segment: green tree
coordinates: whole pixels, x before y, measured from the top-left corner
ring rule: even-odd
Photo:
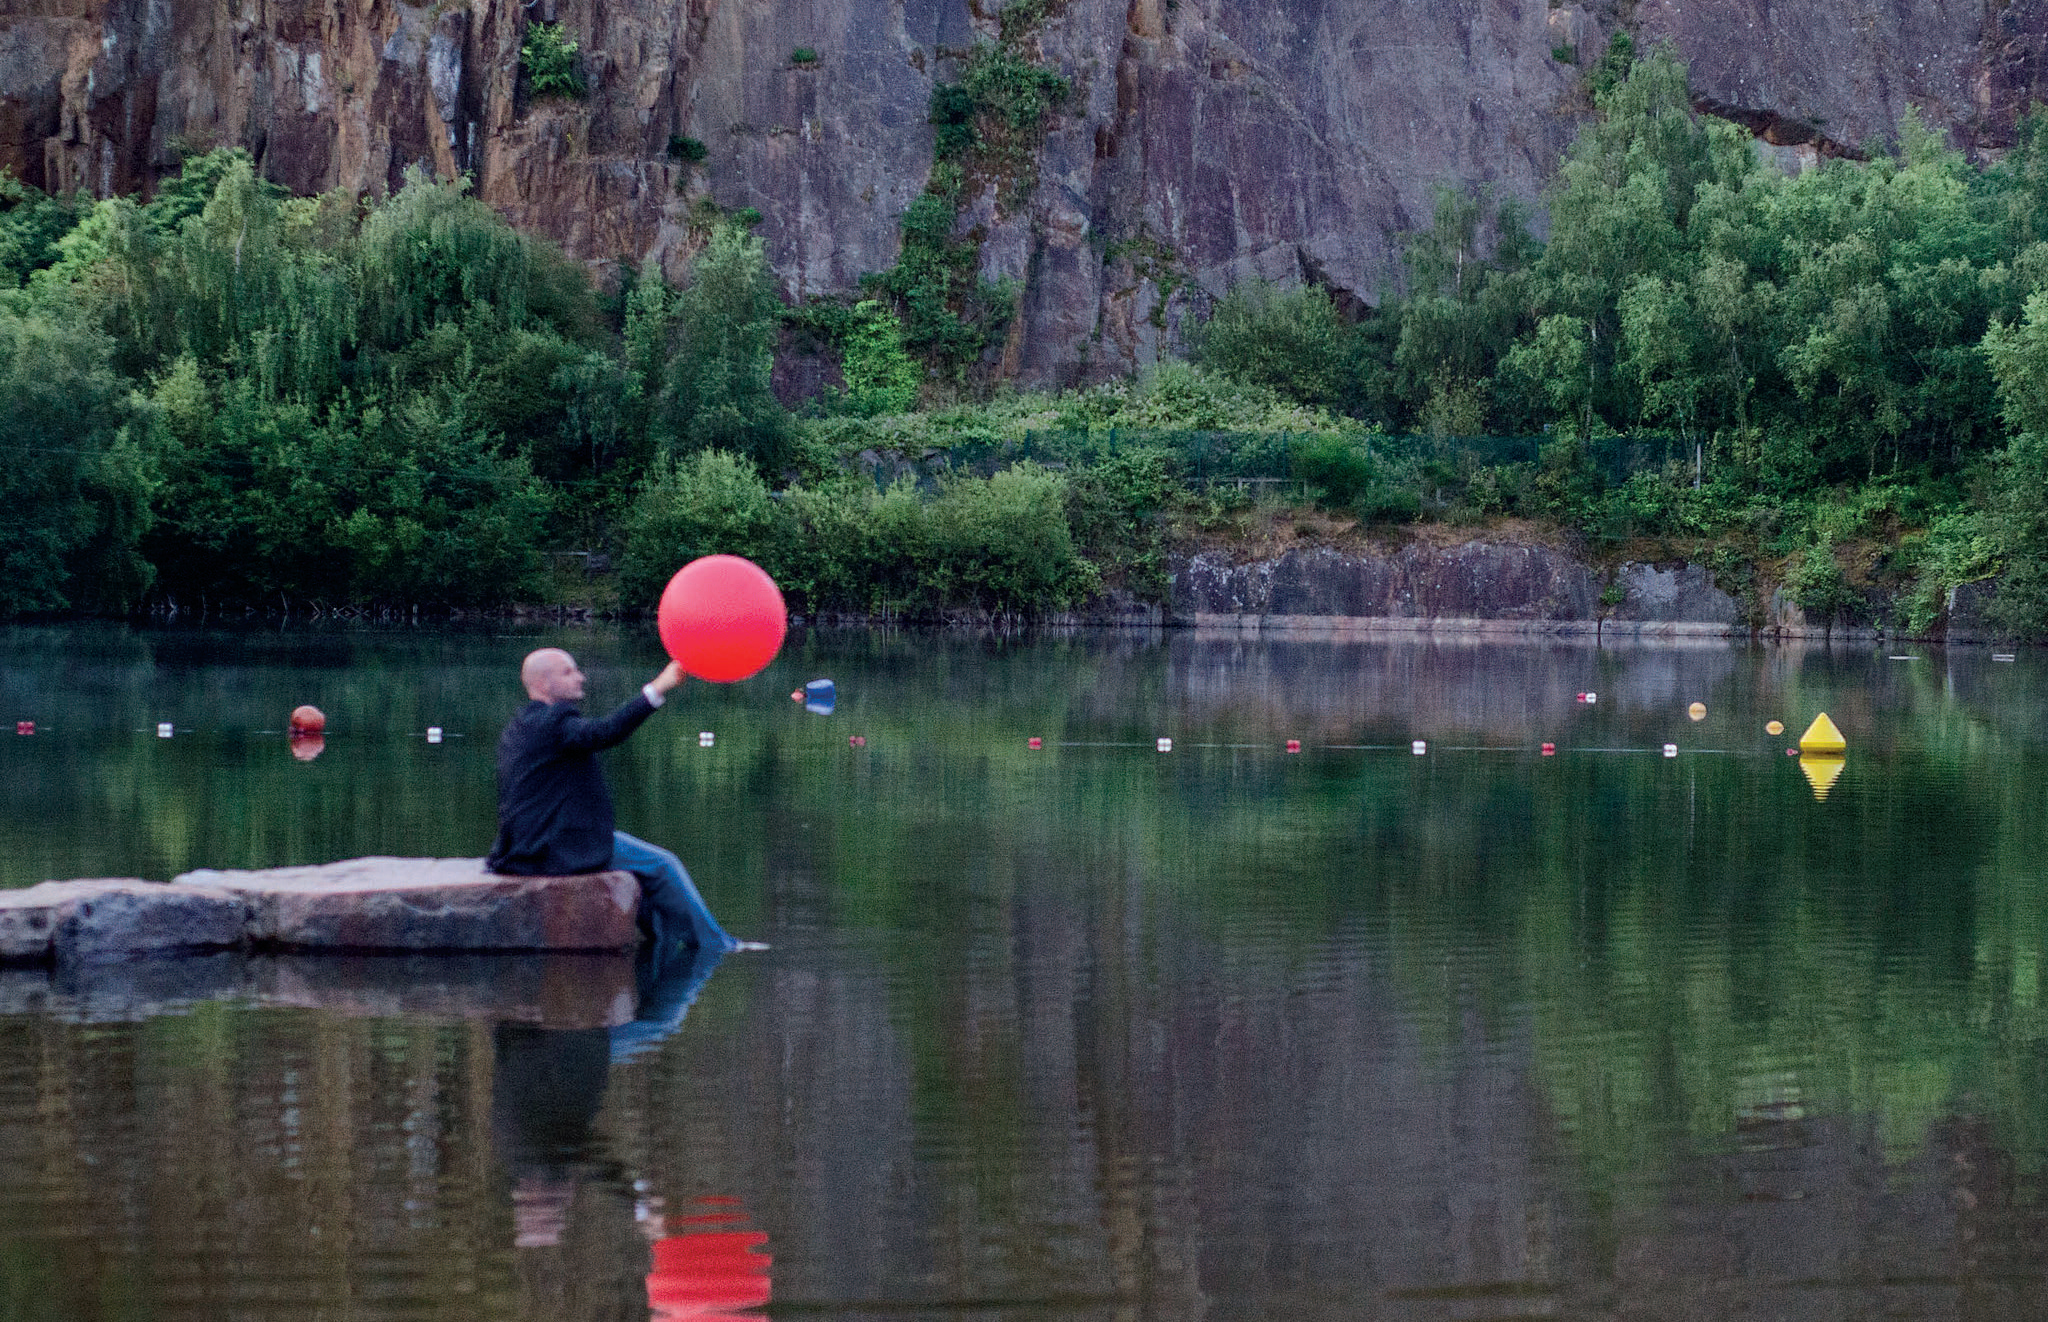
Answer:
[[[764,474],[780,473],[793,456],[790,422],[771,388],[774,346],[782,309],[760,239],[736,224],[720,224],[693,265],[690,280],[676,302],[676,344],[667,368],[663,407],[665,453],[678,454],[701,449],[718,449],[745,456]]]
[[[147,525],[147,500],[153,472],[126,432],[131,415],[127,388],[111,367],[111,344],[92,329],[49,316],[24,316],[0,306],[0,398],[7,399],[8,415],[0,462],[0,617],[77,607],[122,609],[131,606],[150,581],[149,567],[136,555],[136,544]]]
[[[1254,279],[1233,286],[1194,337],[1194,360],[1209,369],[1239,381],[1262,386],[1309,406],[1342,409],[1354,400],[1354,337],[1326,290],[1308,286],[1285,288]]]
[[[626,519],[620,586],[622,600],[652,607],[671,576],[687,562],[711,553],[744,555],[774,572],[781,535],[777,508],[758,472],[746,458],[723,450],[705,449],[681,458],[661,457]]]

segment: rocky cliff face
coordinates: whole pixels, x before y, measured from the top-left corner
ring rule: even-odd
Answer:
[[[1032,0],[1045,14],[1023,41],[1075,85],[1046,135],[1030,197],[1007,206],[993,181],[960,220],[980,241],[984,274],[1019,279],[1023,302],[1004,365],[1034,383],[1085,380],[1153,360],[1193,303],[1246,274],[1320,282],[1343,298],[1372,303],[1395,272],[1396,235],[1427,220],[1435,184],[1485,184],[1502,196],[1534,198],[1582,114],[1581,70],[1624,23],[1644,42],[1670,38],[1692,63],[1702,103],[1795,154],[1847,150],[1888,137],[1909,105],[1974,151],[2006,143],[2018,109],[2048,89],[2048,0],[1904,0],[1860,9],[1831,0],[1600,0],[1557,7],[1517,0]],[[761,210],[772,257],[790,297],[841,290],[895,259],[899,216],[923,188],[933,162],[928,97],[975,43],[1000,33],[998,0],[440,0],[0,0],[0,163],[39,186],[107,193],[145,190],[189,148],[245,144],[271,178],[301,191],[390,189],[409,165],[474,174],[481,194],[517,224],[549,235],[592,263],[653,258],[676,270],[687,257],[692,209],[702,200]],[[531,102],[518,85],[518,45],[529,20],[557,20],[581,43],[588,98]],[[697,167],[669,156],[672,137],[698,138],[710,151]]]

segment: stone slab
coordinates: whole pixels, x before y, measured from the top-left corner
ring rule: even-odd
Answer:
[[[137,879],[86,879],[48,882],[18,890],[0,891],[0,963],[93,963],[236,948],[246,943],[247,906],[240,896],[205,885],[179,887]]]
[[[484,872],[481,860],[368,857],[321,865],[249,871],[198,870],[175,878],[173,884],[218,890],[240,897],[248,907],[247,936],[259,948],[298,950],[387,951],[573,951],[628,950],[638,943],[638,881],[629,873],[615,871],[567,877],[511,877]]]

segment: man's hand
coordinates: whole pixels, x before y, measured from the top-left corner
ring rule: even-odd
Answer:
[[[680,685],[685,677],[685,673],[678,662],[672,661],[650,682],[650,687],[657,693],[665,695]]]

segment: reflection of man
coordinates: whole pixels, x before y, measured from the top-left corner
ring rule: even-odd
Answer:
[[[585,719],[577,707],[584,695],[585,677],[567,651],[545,647],[526,656],[520,675],[530,701],[505,729],[498,747],[499,831],[486,867],[509,875],[560,876],[614,868],[635,873],[642,885],[641,919],[659,948],[678,943],[723,951],[739,945],[715,921],[676,855],[615,829],[613,804],[595,753],[624,742],[682,680],[682,669],[672,662],[632,699],[605,718]]]

